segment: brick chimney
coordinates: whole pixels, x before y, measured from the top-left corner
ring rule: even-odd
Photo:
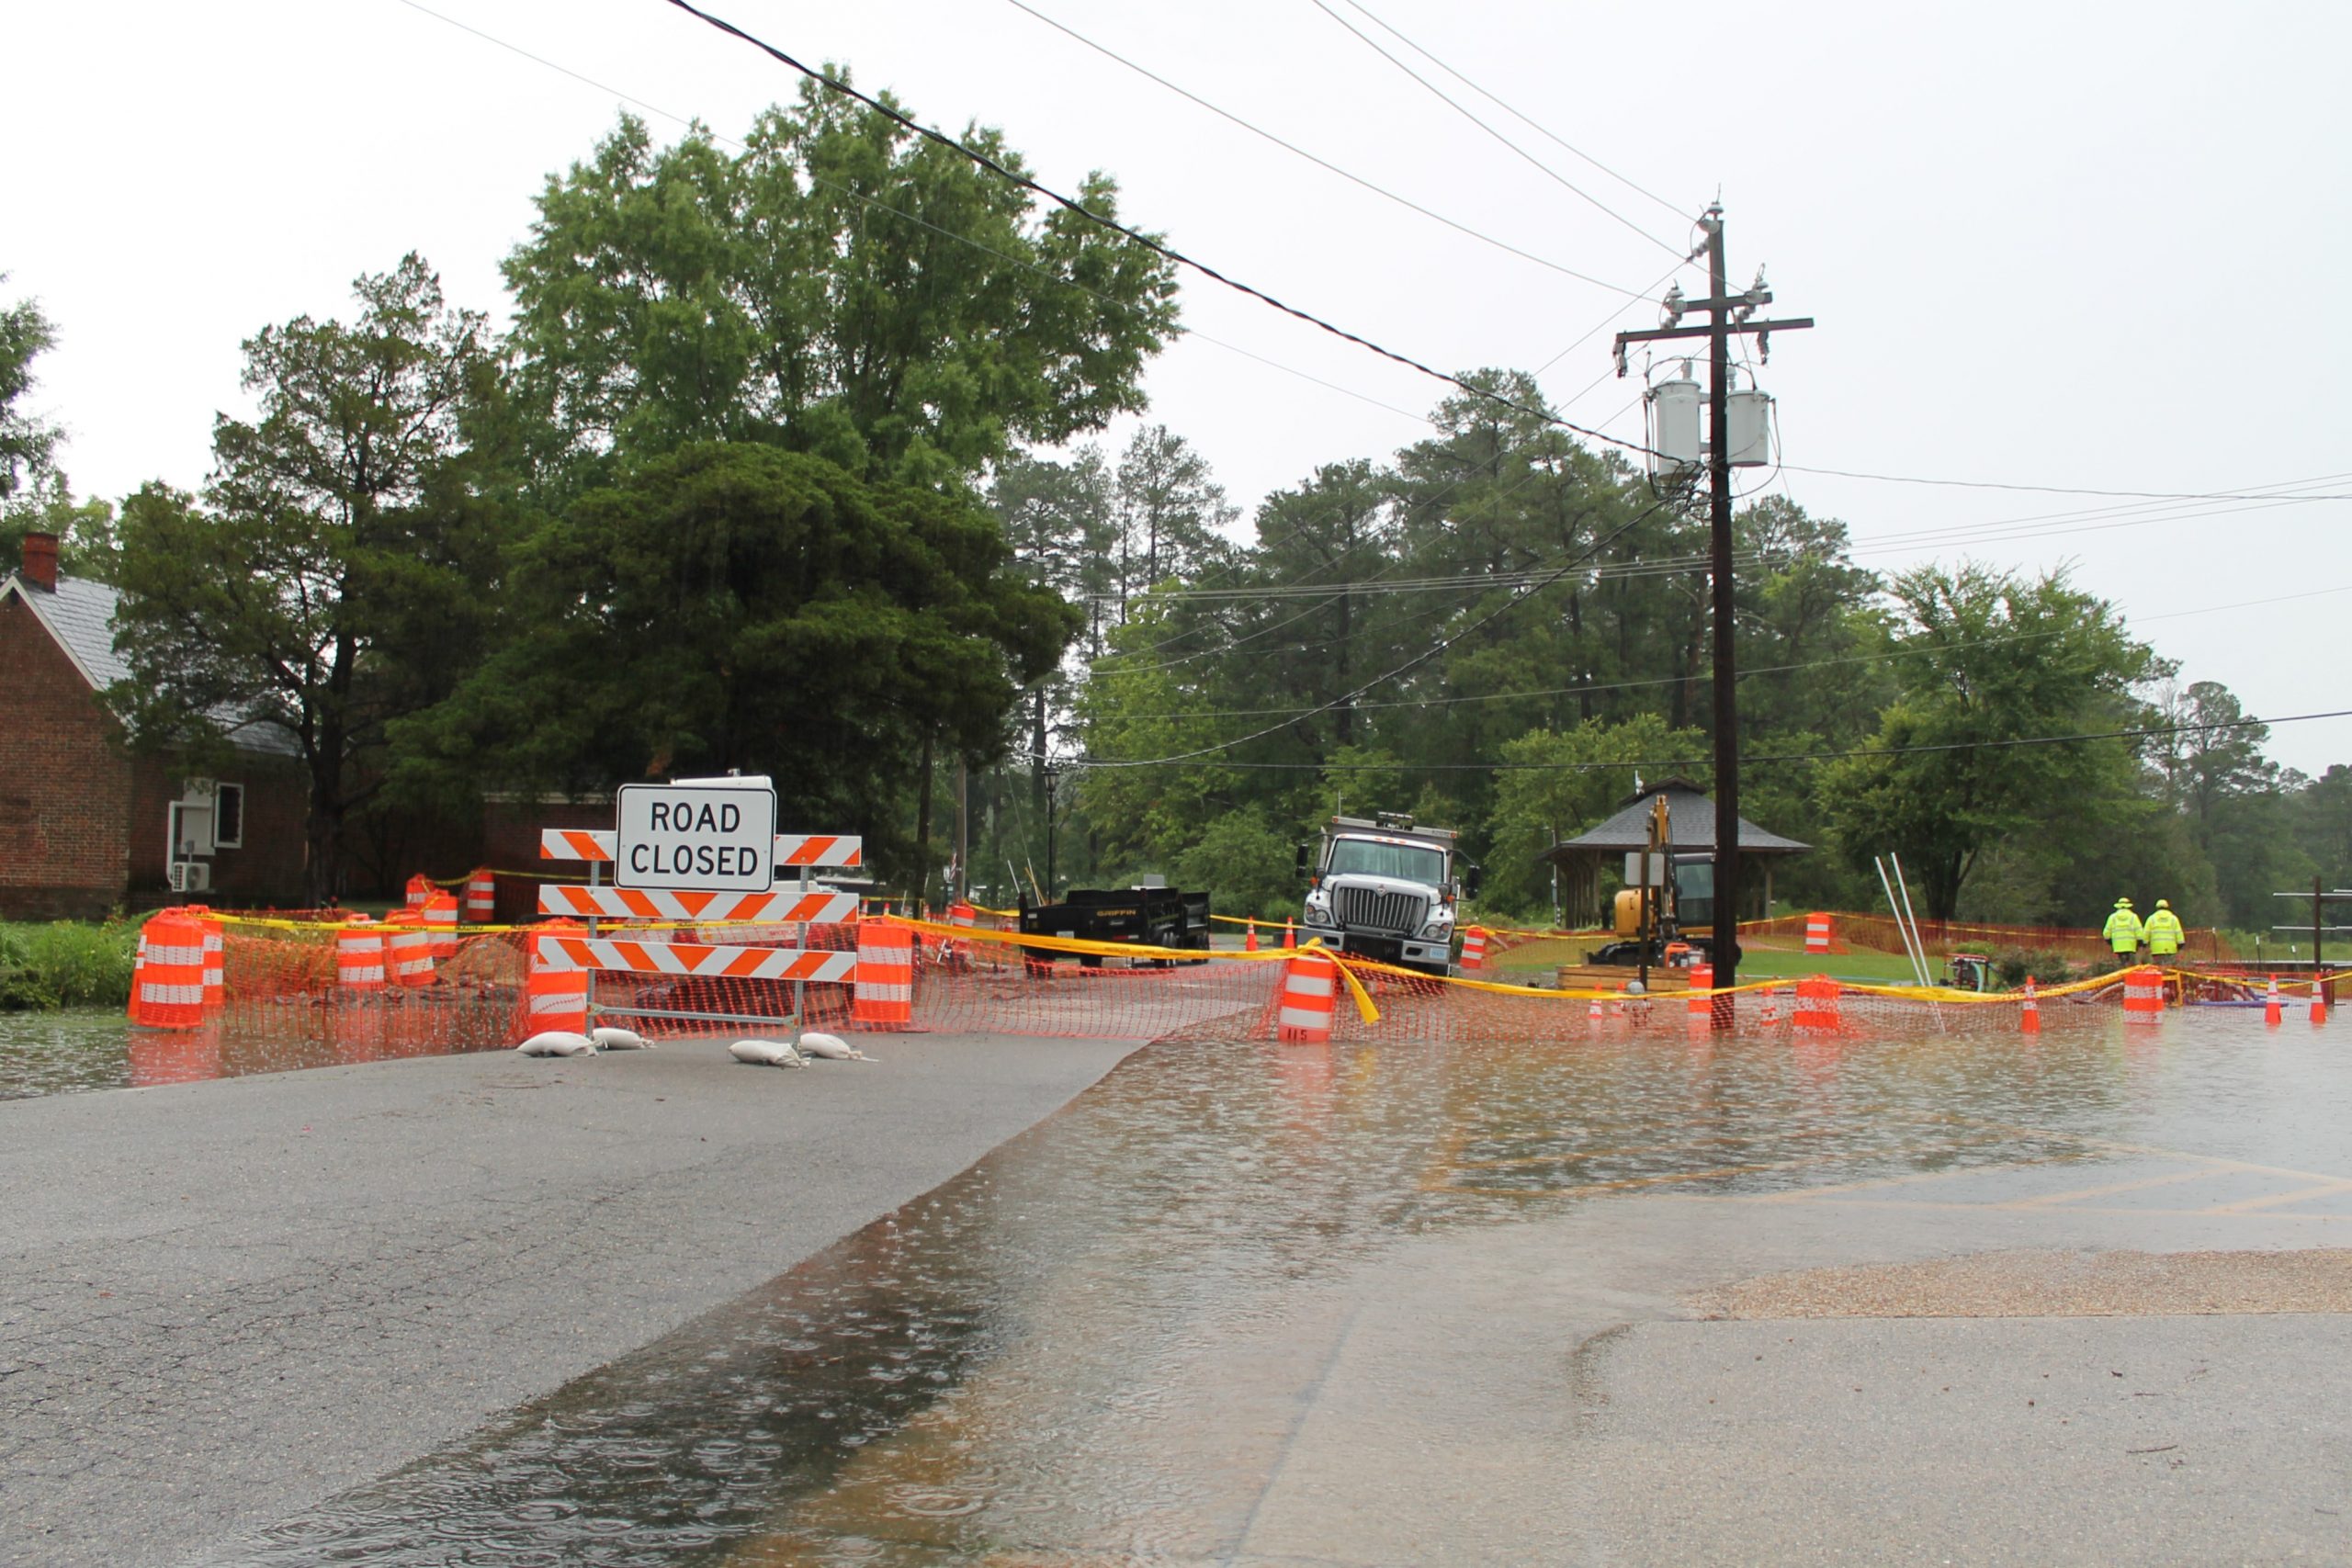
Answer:
[[[53,593],[57,590],[59,541],[55,534],[36,532],[23,536],[21,574],[28,584]]]

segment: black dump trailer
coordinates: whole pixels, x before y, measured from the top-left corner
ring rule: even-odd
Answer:
[[[1035,905],[1023,898],[1019,910],[1020,934],[1205,952],[1210,949],[1210,896],[1204,892],[1184,892],[1162,886],[1122,889],[1071,889],[1060,904]],[[1075,959],[1083,968],[1102,967],[1105,955],[1072,953],[1024,946],[1024,957],[1033,967],[1061,959]],[[1174,961],[1152,960],[1162,967]]]

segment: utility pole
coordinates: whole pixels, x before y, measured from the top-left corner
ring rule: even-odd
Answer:
[[[1756,321],[1752,314],[1773,299],[1761,276],[1741,296],[1729,294],[1723,209],[1717,201],[1701,220],[1710,277],[1707,298],[1685,304],[1677,288],[1668,293],[1667,324],[1656,330],[1623,333],[1616,337],[1619,375],[1626,374],[1626,347],[1630,343],[1706,337],[1710,350],[1708,471],[1711,490],[1711,574],[1713,578],[1714,776],[1714,927],[1712,949],[1714,987],[1727,988],[1736,984],[1739,877],[1739,794],[1729,410],[1732,336],[1753,334],[1767,363],[1770,333],[1811,328],[1811,317]],[[1717,997],[1712,1020],[1718,1028],[1733,1022],[1731,998]],[[1683,327],[1679,320],[1686,308],[1706,310],[1708,325]]]

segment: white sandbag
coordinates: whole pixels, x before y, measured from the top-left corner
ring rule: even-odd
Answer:
[[[836,1035],[820,1032],[804,1032],[798,1043],[798,1050],[805,1056],[841,1061],[870,1061],[874,1060]]]
[[[805,1066],[806,1063],[791,1045],[786,1043],[759,1039],[747,1039],[736,1042],[729,1047],[729,1053],[736,1060],[749,1064],[793,1067]]]
[[[600,1049],[610,1051],[628,1050],[649,1050],[656,1047],[639,1034],[630,1030],[611,1026],[598,1026],[588,1032]]]
[[[594,1054],[598,1048],[595,1041],[587,1035],[571,1032],[549,1031],[534,1034],[515,1047],[518,1054],[532,1056],[570,1057]]]

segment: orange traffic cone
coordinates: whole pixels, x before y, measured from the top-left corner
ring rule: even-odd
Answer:
[[[2268,977],[2264,1016],[2266,1024],[2274,1027],[2280,1025],[2283,1021],[2283,1004],[2277,977],[2275,973]]]
[[[1244,951],[1253,953],[1260,951],[1260,943],[1253,919],[1247,923]]]
[[[1768,987],[1762,993],[1761,1026],[1768,1031],[1777,1026],[1777,1012],[1776,993]]]
[[[2025,1034],[2039,1034],[2041,1026],[2033,978],[2030,976],[2026,978],[2020,1019],[2021,1032]]]
[[[1286,918],[1283,946],[1284,950],[1295,950],[1296,944],[1294,922]]]
[[[1600,1022],[1604,1016],[1600,998],[1598,994],[1590,999],[1588,1015],[1589,1022]]]
[[[2311,992],[2310,1021],[2313,1025],[2321,1025],[2326,1021],[2328,998],[2325,986],[2322,977],[2315,972]]]

